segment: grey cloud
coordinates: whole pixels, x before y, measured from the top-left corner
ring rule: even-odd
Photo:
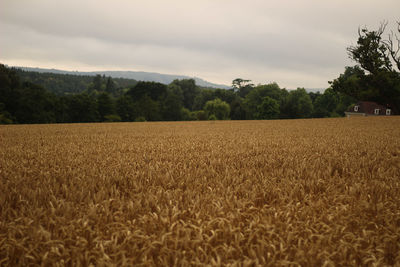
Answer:
[[[315,1],[311,0],[291,1],[287,0],[275,1],[250,0],[245,2],[236,0],[202,1],[185,1],[181,0],[163,1],[150,0],[146,1],[61,1],[40,0],[36,1],[21,0],[17,1],[5,0],[0,11],[0,29],[2,36],[8,36],[0,40],[0,61],[37,62],[38,66],[44,62],[54,62],[55,67],[62,65],[73,69],[83,66],[90,68],[115,68],[195,75],[216,82],[229,83],[237,75],[260,82],[270,78],[285,86],[325,87],[334,74],[338,75],[349,62],[344,48],[357,40],[357,27],[364,24],[373,28],[378,26],[383,19],[395,20],[397,15],[395,7],[400,7],[397,1],[385,0],[378,2],[370,0],[342,1]]]

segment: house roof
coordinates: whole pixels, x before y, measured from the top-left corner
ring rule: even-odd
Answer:
[[[379,109],[379,115],[385,115],[386,113],[386,109],[390,109],[390,107],[389,106],[385,106],[375,103],[377,102],[365,101],[361,101],[357,103],[356,106],[358,106],[358,111],[356,111],[354,110],[354,106],[349,108],[347,111],[348,112],[356,113],[375,114],[375,109]]]

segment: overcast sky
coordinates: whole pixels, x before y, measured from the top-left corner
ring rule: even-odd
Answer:
[[[281,87],[327,88],[329,82],[343,72],[346,65],[355,65],[347,58],[346,47],[357,42],[357,30],[360,25],[375,30],[384,19],[392,26],[400,19],[400,0],[394,0],[204,0],[116,0],[112,1],[98,0],[0,0],[0,63],[15,66],[40,67],[84,71],[109,70],[132,70],[196,76],[212,82],[230,85],[234,78],[251,79],[255,84],[277,82]]]

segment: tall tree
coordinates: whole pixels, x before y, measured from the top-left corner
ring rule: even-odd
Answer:
[[[210,117],[210,116],[214,115],[217,119],[222,120],[228,119],[230,114],[230,106],[225,102],[218,98],[215,99],[210,101],[209,101],[205,104],[204,109],[204,110],[208,112],[208,116]]]
[[[171,83],[178,86],[182,89],[184,100],[184,107],[190,110],[193,110],[193,106],[195,98],[198,93],[199,90],[196,84],[194,79],[183,79],[181,80],[175,80]]]
[[[387,47],[382,39],[382,35],[384,32],[387,24],[382,24],[378,30],[374,31],[370,31],[366,28],[359,29],[358,33],[359,37],[356,46],[351,46],[347,48],[348,53],[350,58],[359,63],[362,68],[368,71],[373,74],[376,74],[381,71],[392,71],[392,64],[389,55]]]
[[[307,93],[304,88],[297,88],[297,90],[290,91],[286,100],[283,110],[284,113],[283,116],[289,118],[307,118],[311,116],[312,114],[313,109],[313,105],[310,97]]]
[[[132,97],[135,102],[145,96],[149,97],[153,100],[157,101],[164,98],[167,90],[167,86],[163,84],[155,82],[145,82],[143,81],[139,82],[126,93]]]
[[[182,118],[183,98],[184,100],[183,93],[181,87],[173,83],[168,86],[167,91],[167,95],[164,101],[163,110],[163,114],[164,120],[173,121],[181,120]]]
[[[3,103],[4,106],[3,109],[8,112],[15,115],[15,114],[18,109],[18,100],[20,96],[20,90],[19,92],[20,84],[20,80],[18,76],[15,71],[15,70],[8,68],[4,65],[0,63],[0,103]]]
[[[69,122],[94,122],[98,121],[98,116],[99,118],[97,107],[96,99],[90,96],[86,92],[81,94],[75,95],[68,97],[68,105],[67,103],[68,108],[67,110]]]
[[[286,91],[279,88],[278,84],[274,83],[269,83],[271,84],[261,85],[257,86],[246,95],[244,102],[247,112],[247,118],[252,119],[259,119],[259,108],[264,100],[267,96],[277,101],[280,107],[284,101],[286,96]]]
[[[365,100],[374,101],[384,105],[388,105],[396,111],[400,112],[400,59],[398,54],[400,50],[400,38],[394,33],[390,34],[388,39],[382,38],[388,23],[382,23],[378,30],[371,31],[366,28],[359,29],[359,35],[357,45],[348,47],[349,57],[355,61],[357,65],[353,67],[347,67],[344,74],[342,74],[336,79],[330,82],[333,90],[346,94],[359,100]],[[398,22],[398,33],[400,33],[400,25]]]
[[[52,123],[56,122],[56,117],[54,112],[55,96],[46,91],[43,87],[27,82],[22,85],[20,97],[18,103],[18,110],[16,111],[16,115],[19,123]]]
[[[97,101],[98,112],[100,117],[100,120],[104,121],[105,120],[105,116],[115,114],[115,108],[113,100],[108,93],[104,92],[98,96]]]
[[[102,91],[102,78],[100,74],[97,74],[93,79],[93,90],[95,90],[99,92]]]
[[[280,113],[280,109],[279,102],[276,100],[268,96],[265,96],[261,104],[258,106],[257,119],[274,119],[278,118]]]
[[[214,91],[210,89],[201,89],[203,90],[199,90],[199,91],[194,99],[193,108],[194,111],[198,110],[202,110],[206,102],[214,99],[215,98]]]
[[[107,78],[106,87],[106,92],[110,94],[113,94],[115,90],[115,84],[112,78],[110,77]]]
[[[160,110],[160,104],[159,102],[152,99],[152,98],[147,95],[144,95],[140,100],[135,102],[135,104],[138,108],[138,115],[139,115],[136,119],[139,117],[144,117],[146,121],[158,121],[162,120],[162,116]]]
[[[239,96],[244,98],[254,87],[254,84],[251,83],[251,80],[248,80],[240,78],[237,78],[232,81],[232,87],[233,89]]]
[[[138,116],[138,112],[137,107],[134,102],[131,96],[127,95],[121,95],[116,101],[116,108],[117,114],[121,117],[122,121],[134,121]]]
[[[245,120],[246,118],[246,110],[245,106],[243,102],[243,98],[242,98],[238,96],[230,103],[230,110],[231,110],[230,114],[230,118],[233,120]]]
[[[397,32],[399,35],[398,37],[397,34],[392,31],[390,35],[389,33],[388,39],[384,41],[384,43],[386,46],[390,54],[391,58],[394,62],[396,66],[398,71],[400,71],[400,21],[398,21],[397,24]]]

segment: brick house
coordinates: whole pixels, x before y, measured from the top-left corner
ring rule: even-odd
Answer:
[[[349,107],[347,111],[345,113],[346,117],[357,116],[387,116],[394,115],[392,109],[387,104],[386,106],[378,104],[374,102],[368,101],[361,101],[359,102],[353,106]]]

